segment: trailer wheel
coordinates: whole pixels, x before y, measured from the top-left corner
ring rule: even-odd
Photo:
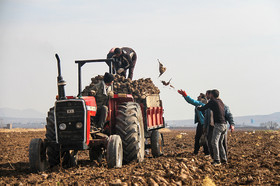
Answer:
[[[163,138],[162,134],[160,134],[158,130],[154,130],[153,132],[152,130],[151,139],[151,146],[152,154],[154,157],[158,157],[162,155],[163,153],[163,147],[164,143],[163,142]]]
[[[119,135],[111,135],[109,138],[108,144],[107,147],[107,163],[109,168],[118,168],[122,167],[123,158],[123,154],[122,141]]]
[[[102,161],[102,157],[103,159],[102,154],[103,156],[102,151],[103,150],[99,147],[95,147],[97,148],[91,148],[89,151],[90,160],[92,163],[95,159],[98,163],[101,163]]]
[[[31,171],[37,172],[41,172],[46,170],[46,150],[43,143],[42,139],[38,138],[34,138],[36,139],[32,139],[29,146],[29,160]]]
[[[123,145],[123,148],[124,162],[127,163],[131,161],[136,160],[141,163],[144,159],[145,149],[145,143],[144,128],[141,108],[139,104],[134,102],[128,102],[118,105],[118,110],[116,120],[116,133],[121,137]]]

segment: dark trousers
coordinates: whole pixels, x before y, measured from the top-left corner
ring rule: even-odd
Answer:
[[[97,119],[96,122],[97,126],[95,127],[103,129],[106,119],[108,115],[108,107],[104,105],[101,105],[103,106],[99,106],[97,109],[96,118]]]
[[[203,125],[199,123],[197,125],[195,138],[194,153],[194,154],[198,154],[200,147],[199,141],[203,133]],[[203,146],[203,150],[205,154],[205,155],[209,155],[209,152],[208,147],[206,142]]]
[[[129,70],[128,68],[129,73],[127,78],[130,78],[132,81],[133,78],[134,70],[137,58],[136,56],[134,57],[133,55],[132,62],[130,65]],[[124,70],[123,72],[118,75],[120,75],[126,77],[127,73],[127,70]],[[116,72],[118,70],[117,68]]]
[[[212,139],[214,126],[209,125],[208,128],[207,135],[207,139],[209,151],[212,158],[214,158],[213,152],[213,148],[211,143]]]
[[[209,125],[208,127],[207,138],[208,146],[211,157],[214,158],[213,149],[211,142],[212,140],[214,126]],[[224,147],[226,155],[227,156],[228,149],[227,148],[227,135],[226,133],[224,139],[222,143]]]
[[[133,74],[135,66],[137,59],[136,53],[132,58],[132,63],[131,63],[129,68],[129,72],[128,79],[129,77],[132,81],[133,77]]]

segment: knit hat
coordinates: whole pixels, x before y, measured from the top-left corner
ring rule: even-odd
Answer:
[[[104,82],[106,83],[110,83],[114,80],[114,76],[111,74],[107,72],[104,74]]]

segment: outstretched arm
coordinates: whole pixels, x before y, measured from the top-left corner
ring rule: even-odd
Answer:
[[[188,103],[193,105],[196,106],[204,106],[205,104],[199,101],[193,99],[189,96],[187,95],[185,91],[181,90],[178,90],[178,93],[181,94]]]

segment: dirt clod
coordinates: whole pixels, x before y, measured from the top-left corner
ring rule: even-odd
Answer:
[[[195,131],[181,131],[173,130],[164,133],[165,144],[164,149],[166,153],[162,156],[154,159],[151,154],[146,155],[145,161],[140,164],[134,162],[124,165],[119,169],[107,169],[105,158],[100,165],[89,161],[89,156],[88,151],[80,151],[78,154],[78,166],[66,169],[59,167],[54,168],[41,173],[32,173],[30,170],[28,152],[29,144],[32,138],[44,138],[45,132],[41,130],[31,130],[23,132],[0,132],[0,185],[29,185],[33,184],[42,185],[137,185],[202,185],[207,180],[207,185],[210,185],[210,180],[217,185],[280,185],[280,179],[279,173],[280,151],[280,135],[263,131],[256,131],[255,135],[248,136],[244,131],[236,131],[233,136],[228,135],[228,145],[229,155],[228,164],[215,168],[211,164],[211,159],[205,157],[202,151],[196,156],[193,155],[193,148]],[[181,134],[182,132],[187,133],[181,138],[176,138],[176,136]],[[179,143],[185,146],[180,148],[175,145]],[[260,146],[254,146],[257,142]],[[270,139],[273,134],[274,138]]]

